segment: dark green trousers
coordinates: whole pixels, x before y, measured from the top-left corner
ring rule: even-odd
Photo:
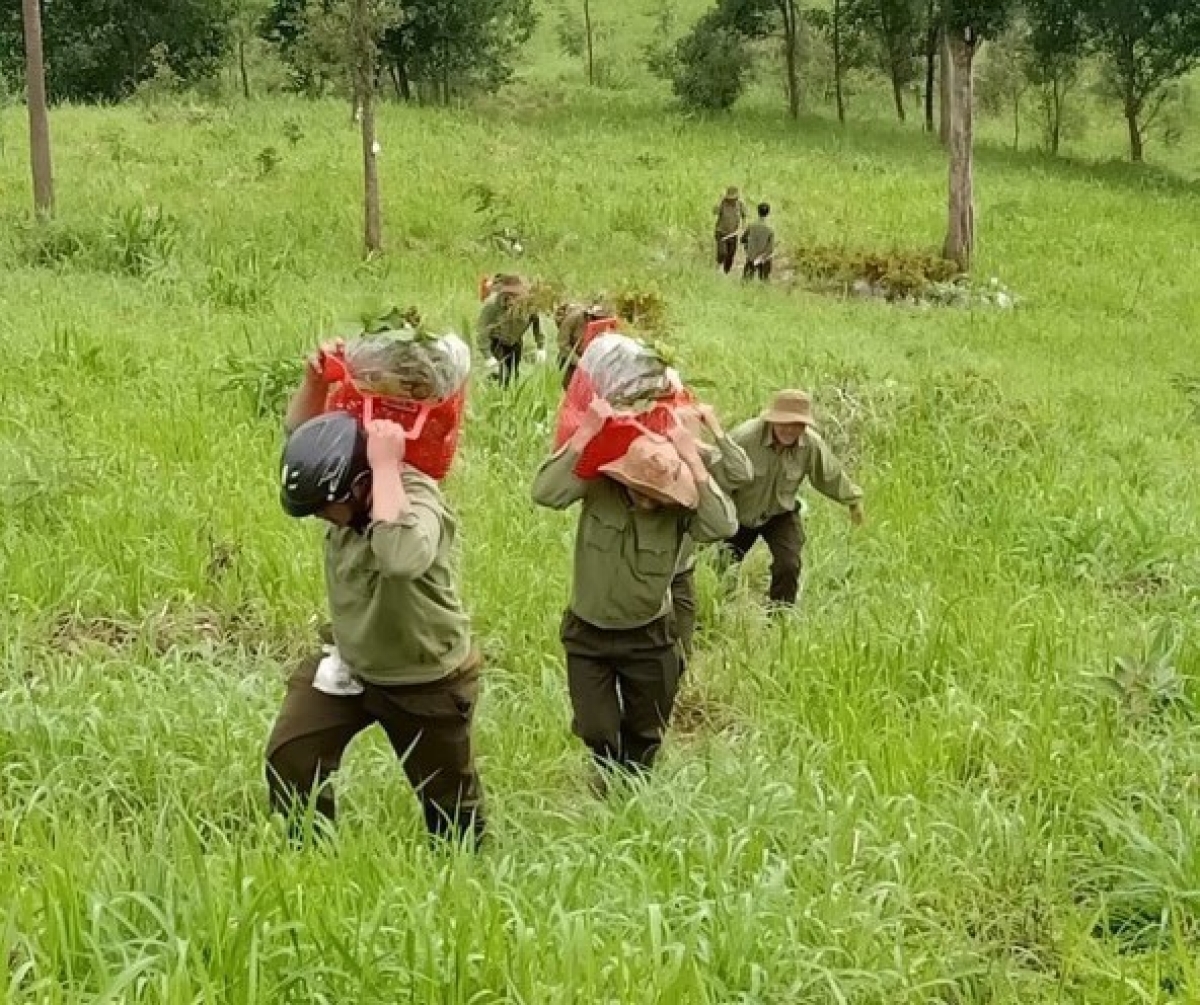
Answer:
[[[566,654],[568,684],[573,710],[573,729],[602,766],[616,766],[632,770],[650,769],[658,752],[673,706],[680,677],[680,653],[672,616],[665,617],[640,628],[621,630],[603,629],[589,624],[568,611],[563,619],[561,636]]]
[[[303,661],[290,678],[286,696],[267,745],[267,780],[272,809],[290,815],[303,810],[311,799],[316,812],[330,821],[335,817],[335,797],[329,782],[352,738],[377,722],[388,737],[422,806],[426,825],[432,835],[478,840],[484,830],[483,793],[475,764],[472,742],[472,723],[480,688],[478,655],[460,671],[432,683],[404,686],[385,686],[363,682],[364,692],[356,696],[330,696],[311,686],[321,656]]]

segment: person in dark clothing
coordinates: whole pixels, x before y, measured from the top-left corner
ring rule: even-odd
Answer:
[[[757,210],[758,220],[747,228],[740,239],[747,255],[742,278],[749,280],[755,277],[764,282],[770,279],[775,248],[775,236],[773,230],[766,221],[771,211],[770,205],[764,202],[758,205]]]
[[[726,274],[730,273],[733,267],[737,252],[739,236],[746,217],[746,207],[741,199],[738,188],[732,186],[727,189],[724,198],[713,208],[716,219],[715,235],[717,267]]]

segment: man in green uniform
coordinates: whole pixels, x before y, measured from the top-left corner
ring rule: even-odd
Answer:
[[[862,491],[851,481],[815,428],[811,397],[802,391],[785,390],[778,393],[771,406],[762,415],[739,426],[732,434],[733,440],[746,451],[755,472],[751,481],[733,491],[740,527],[727,545],[735,560],[741,561],[760,538],[764,540],[772,555],[770,599],[773,604],[786,607],[796,603],[801,573],[801,553],[805,538],[797,509],[799,488],[806,479],[825,496],[848,507],[852,522],[857,526],[864,522]]]
[[[686,537],[705,543],[724,539],[736,531],[736,515],[731,502],[707,472],[693,436],[679,426],[669,439],[652,436],[638,437],[624,457],[602,468],[604,477],[582,481],[573,470],[585,447],[598,435],[613,410],[598,398],[571,440],[541,466],[531,491],[536,504],[562,511],[579,501],[583,506],[577,530],[572,598],[561,627],[576,733],[590,749],[598,766],[644,772],[652,766],[674,703],[680,675],[680,655],[672,611],[671,584]]]
[[[526,331],[532,330],[539,364],[545,360],[544,338],[538,313],[529,309],[528,300],[531,291],[527,282],[517,275],[500,275],[495,278],[490,292],[482,304],[477,324],[477,344],[500,383],[505,386],[518,377],[523,355],[524,338]]]
[[[458,524],[446,506],[436,482],[404,463],[405,431],[393,422],[375,421],[364,431],[352,417],[340,412],[311,417],[315,403],[324,399],[319,369],[310,363],[308,374],[289,411],[290,434],[282,457],[281,504],[294,517],[317,516],[329,524],[325,539],[325,573],[334,649],[303,662],[291,676],[286,696],[267,745],[267,778],[272,808],[289,815],[302,813],[311,799],[315,812],[332,823],[336,802],[328,784],[352,738],[376,722],[382,727],[420,801],[427,830],[434,836],[478,842],[484,831],[483,793],[473,756],[472,725],[479,694],[480,656],[472,641],[470,621],[459,597],[453,566]]]
[[[560,304],[556,307],[554,316],[557,328],[558,344],[558,366],[562,374],[562,385],[564,390],[568,387],[578,365],[583,348],[582,344],[588,325],[594,321],[614,317],[613,311],[603,304],[601,297],[593,298],[590,305],[569,302]]]
[[[700,405],[685,417],[691,432],[698,440],[702,429],[707,429],[713,438],[713,446],[701,445],[700,450],[705,466],[719,487],[728,494],[752,480],[754,472],[748,456],[724,430],[714,410],[709,405]],[[696,624],[697,603],[695,585],[695,545],[689,536],[681,552],[671,587],[674,615],[682,652],[684,671],[692,653]]]
[[[742,242],[746,252],[746,261],[742,278],[748,280],[755,277],[764,282],[770,279],[775,248],[775,235],[767,220],[770,213],[770,205],[764,202],[757,206],[758,220],[747,228],[742,236]]]
[[[727,275],[732,270],[737,251],[739,235],[746,218],[746,210],[738,189],[732,186],[727,189],[723,199],[715,206],[714,213],[716,220],[715,234],[717,267]]]

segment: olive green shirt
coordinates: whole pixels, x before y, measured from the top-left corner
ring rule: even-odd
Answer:
[[[469,620],[455,586],[451,559],[456,537],[456,522],[444,503],[436,482],[407,465],[401,478],[411,510],[395,522],[372,522],[364,532],[335,526],[326,533],[325,572],[334,641],[345,663],[362,679],[376,684],[417,684],[437,680],[459,670],[468,660],[472,645]]]
[[[511,296],[497,292],[489,295],[482,304],[477,324],[477,344],[481,351],[487,351],[493,339],[506,346],[520,345],[526,331],[532,328],[536,345],[540,349],[544,347],[544,338],[537,313],[529,311],[514,303]]]
[[[723,491],[730,494],[753,479],[754,471],[748,455],[728,434],[715,441],[715,446],[702,448],[702,457],[711,476]],[[677,563],[676,574],[690,571],[695,565],[695,544],[690,535],[685,540]]]
[[[771,227],[764,222],[760,221],[754,223],[747,227],[742,239],[746,252],[747,259],[752,263],[756,262],[761,259],[766,260],[773,256],[775,245],[774,233]]]
[[[635,507],[626,489],[609,478],[579,479],[573,471],[580,455],[568,445],[545,461],[537,473],[532,490],[534,503],[560,511],[582,501],[582,511],[577,529],[571,611],[582,620],[600,629],[621,630],[642,627],[668,614],[672,601],[670,588],[684,540],[689,536],[700,542],[724,540],[738,529],[733,504],[712,478],[700,490],[699,504],[695,512],[671,506],[646,511]]]
[[[738,236],[746,217],[746,211],[745,204],[740,200],[724,199],[715,206],[714,213],[717,217],[715,229],[716,237],[721,239]]]
[[[557,323],[557,337],[560,354],[567,356],[573,354],[584,336],[590,318],[586,308],[576,305],[570,305],[561,316]]]
[[[822,494],[835,501],[849,505],[862,499],[862,490],[852,482],[819,434],[809,428],[795,446],[784,448],[774,443],[770,426],[760,418],[743,423],[730,435],[745,450],[753,466],[754,478],[733,493],[740,525],[757,529],[774,517],[796,509],[799,488],[806,479]]]

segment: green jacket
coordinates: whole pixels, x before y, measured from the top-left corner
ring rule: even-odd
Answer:
[[[458,594],[451,565],[458,524],[445,505],[436,482],[411,467],[404,467],[402,480],[412,511],[396,523],[372,522],[363,534],[349,528],[330,528],[325,539],[325,574],[333,636],[341,656],[356,675],[369,682],[381,684],[417,684],[437,680],[459,670],[467,661],[472,645],[469,620]]]
[[[641,510],[634,506],[625,488],[609,478],[582,480],[573,473],[580,454],[566,446],[546,460],[538,471],[531,491],[535,504],[562,511],[577,502],[583,503],[576,538],[571,611],[582,620],[600,629],[623,630],[644,626],[666,615],[672,606],[670,587],[685,540],[689,537],[701,542],[724,540],[737,531],[736,515],[732,502],[712,479],[701,490],[698,508],[694,511],[672,508]]]
[[[716,217],[715,234],[718,239],[736,237],[740,232],[746,217],[746,206],[741,200],[722,199],[713,210]]]
[[[774,443],[770,426],[761,419],[753,419],[739,426],[732,434],[732,439],[746,451],[754,470],[753,480],[732,492],[741,527],[758,528],[774,517],[796,510],[799,487],[806,479],[824,496],[846,505],[859,501],[864,493],[852,482],[819,434],[810,428],[795,446],[783,449]]]
[[[716,441],[715,446],[703,448],[703,457],[710,474],[723,491],[730,494],[753,479],[754,471],[748,454],[727,435]],[[686,538],[677,563],[676,574],[688,572],[695,566],[695,543],[690,536]]]
[[[529,311],[513,301],[511,296],[497,292],[489,295],[482,304],[477,324],[477,344],[479,349],[486,353],[494,340],[505,346],[515,346],[521,343],[527,330],[532,329],[536,345],[540,349],[544,347],[544,338],[537,313]]]
[[[770,226],[764,222],[758,221],[746,228],[745,232],[742,237],[742,243],[745,247],[747,260],[752,263],[756,262],[760,259],[769,259],[774,254],[775,246],[774,232]]]

